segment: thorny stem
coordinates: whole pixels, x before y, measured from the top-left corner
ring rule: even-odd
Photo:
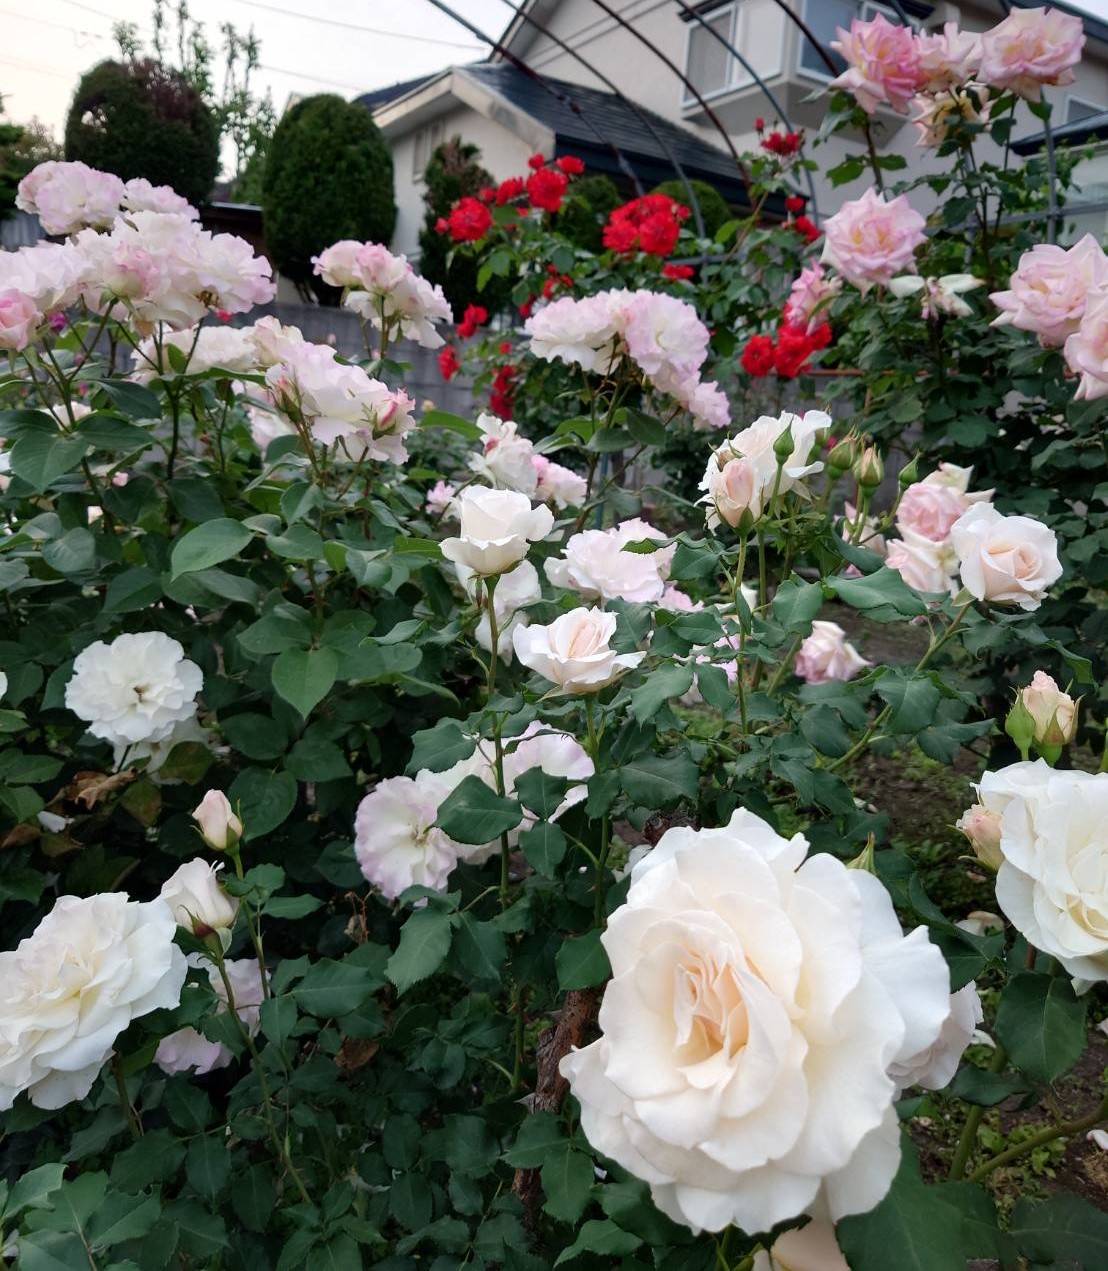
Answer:
[[[491,649],[487,666],[487,700],[491,701],[495,692],[497,671],[499,659],[499,629],[495,607],[495,590],[498,579],[497,574],[485,577],[485,586],[489,624]],[[509,901],[510,842],[506,831],[500,834],[501,862],[499,893],[501,910],[507,908]],[[494,719],[493,736],[495,755],[494,766],[497,794],[504,798],[505,787],[501,730],[501,720],[497,715]]]
[[[985,1109],[980,1105],[972,1105],[969,1109],[966,1120],[956,1146],[948,1178],[952,1181],[961,1180],[965,1175],[966,1166],[974,1148],[978,1131]],[[1006,1065],[1007,1053],[1002,1045],[998,1044],[987,1070],[992,1073],[1000,1073]]]
[[[1013,1146],[984,1162],[969,1177],[970,1182],[979,1182],[995,1169],[1031,1152],[1036,1148],[1060,1138],[1067,1138],[1092,1129],[1108,1119],[1108,1094],[1094,1111],[1084,1117],[1059,1122],[1038,1132],[1019,1144]]]

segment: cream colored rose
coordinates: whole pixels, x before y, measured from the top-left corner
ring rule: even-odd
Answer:
[[[971,844],[974,853],[981,862],[996,871],[1001,864],[1000,845],[1001,820],[998,813],[990,810],[981,804],[975,804],[967,810],[957,822],[956,826]]]
[[[610,916],[602,941],[613,968],[599,1014],[600,1039],[562,1059],[561,1068],[581,1106],[581,1126],[592,1146],[650,1185],[653,1201],[665,1214],[695,1230],[720,1231],[730,1223],[755,1232],[817,1208],[832,1220],[871,1209],[886,1194],[898,1165],[901,1146],[889,1069],[934,1045],[951,1010],[947,963],[921,926],[905,937],[887,891],[875,877],[822,852],[811,856],[801,834],[785,840],[760,818],[740,808],[726,827],[712,830],[671,829],[634,869],[626,902]]]
[[[192,813],[192,817],[197,823],[204,840],[213,850],[224,851],[235,846],[243,832],[243,825],[224,793],[216,790],[209,790]]]
[[[101,893],[87,898],[62,896],[30,936],[23,939],[14,951],[0,953],[0,1111],[10,1109],[17,1095],[25,1090],[36,1107],[55,1109],[88,1095],[119,1034],[136,1018],[158,1009],[177,1006],[187,970],[185,955],[173,943],[176,925],[168,905],[160,899],[147,903],[131,901],[125,893]]]
[[[972,506],[953,526],[950,533],[952,545],[958,557],[962,584],[977,599],[1003,605],[1014,605],[1028,612],[1038,608],[1050,587],[1064,572],[1058,558],[1056,536],[1048,527],[1030,517],[1001,515],[991,504],[980,503]]]
[[[623,550],[627,544],[645,540],[665,541],[666,535],[640,518],[632,518],[606,530],[586,530],[571,536],[565,544],[562,557],[547,559],[545,568],[548,578],[555,586],[577,591],[584,599],[595,600],[621,599],[630,602],[657,603],[662,597],[675,549],[673,545],[648,553],[636,553]]]
[[[1037,745],[1061,746],[1073,741],[1077,726],[1077,704],[1070,695],[1062,691],[1052,677],[1044,671],[1040,670],[1035,672],[1030,685],[1019,690],[1019,700],[1034,720],[1034,740]]]
[[[860,655],[857,650],[847,639],[844,629],[835,622],[815,620],[812,624],[812,633],[802,642],[796,658],[795,675],[811,684],[819,684],[835,681],[848,681],[873,664]]]
[[[1108,823],[1108,774],[1052,770],[1042,759],[983,774],[978,790],[982,804],[1001,814],[1000,852],[1003,859],[996,880],[996,898],[1003,913],[1033,946],[1057,958],[1069,974],[1082,981],[1108,981],[1108,873],[1105,849],[1105,827]]]
[[[803,1227],[790,1230],[775,1240],[769,1251],[760,1250],[755,1254],[752,1271],[851,1271],[838,1246],[832,1224],[821,1220],[813,1220]]]
[[[951,996],[950,1012],[936,1041],[918,1053],[891,1066],[890,1074],[901,1090],[916,1086],[930,1090],[942,1090],[953,1080],[962,1056],[983,1018],[982,1007],[975,983],[970,982]]]
[[[617,654],[610,644],[617,625],[616,615],[593,608],[579,608],[563,615],[547,626],[517,627],[513,633],[513,644],[519,661],[552,682],[566,694],[579,694],[599,691],[628,670],[639,665],[646,653]]]
[[[553,527],[553,514],[544,504],[533,508],[527,495],[513,491],[470,486],[457,497],[456,504],[460,525],[459,537],[443,540],[442,553],[447,559],[467,567],[477,574],[487,576],[505,573],[526,555],[530,542],[543,539]]]
[[[209,864],[200,858],[194,858],[178,868],[162,886],[160,896],[169,906],[178,925],[200,937],[216,932],[229,934],[237,916],[239,901],[228,895],[219,884],[218,873],[222,866]]]

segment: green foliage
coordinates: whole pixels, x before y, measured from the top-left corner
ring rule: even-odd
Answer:
[[[687,222],[688,227],[696,233],[696,224],[693,200],[690,196],[690,186],[703,223],[705,236],[714,239],[720,228],[732,218],[732,212],[726,201],[713,185],[692,177],[687,183],[680,179],[672,179],[658,185],[651,193],[665,194],[677,202],[689,208],[691,214]]]
[[[150,59],[127,62],[103,61],[84,75],[79,82],[66,121],[64,141],[66,159],[81,161],[126,179],[143,177],[155,184],[167,184],[195,205],[206,201],[219,171],[219,125],[201,95],[183,75]]]
[[[322,298],[334,293],[313,276],[311,258],[339,239],[389,243],[396,218],[391,154],[367,110],[337,96],[324,94],[297,101],[281,118],[269,147],[264,179],[263,208],[267,244],[277,269],[299,284],[313,287]]]
[[[575,246],[590,252],[599,252],[603,249],[602,231],[610,213],[624,202],[614,182],[605,175],[586,176],[573,183],[566,203],[559,216],[559,231]]]

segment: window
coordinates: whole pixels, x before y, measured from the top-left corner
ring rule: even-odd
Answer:
[[[1072,95],[1067,95],[1064,123],[1070,124],[1092,116],[1105,113],[1106,107]]]
[[[695,21],[689,25],[685,74],[701,95],[706,97],[725,90],[731,85],[733,57],[713,31],[729,43],[734,43],[734,28],[737,5],[729,5],[724,9],[704,18],[705,26]],[[686,103],[696,99],[686,86],[685,91]]]
[[[436,120],[421,128],[416,132],[413,144],[412,177],[418,181],[423,179],[425,170],[435,148],[444,140],[445,126],[443,120]]]
[[[900,18],[892,8],[866,0],[805,0],[802,14],[804,21],[836,67],[836,75],[846,70],[846,63],[830,45],[837,37],[838,28],[848,30],[853,19],[858,18],[869,22],[879,13],[895,24],[900,24]],[[804,36],[801,42],[798,68],[807,75],[826,80],[833,77],[823,57],[812,42]]]
[[[765,79],[781,73],[784,35],[784,18],[772,0],[738,0],[704,15],[703,23],[695,21],[688,23],[685,75],[704,98],[745,87],[753,83],[753,78],[722,41],[734,47]],[[687,86],[684,90],[684,105],[694,105],[697,99]]]

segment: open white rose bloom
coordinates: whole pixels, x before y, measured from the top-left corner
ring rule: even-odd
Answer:
[[[8,1110],[19,1093],[26,1090],[33,1105],[51,1110],[87,1096],[117,1037],[134,1019],[156,1009],[177,1006],[187,970],[185,955],[172,943],[177,926],[168,904],[160,899],[145,903],[130,901],[126,893],[116,892],[81,898],[63,895],[34,931],[13,951],[0,953],[0,1110]]]
[[[877,879],[826,854],[810,855],[803,835],[786,840],[758,817],[740,808],[726,827],[711,830],[671,829],[634,869],[626,903],[612,914],[602,939],[613,969],[599,1014],[602,1037],[563,1059],[561,1068],[581,1106],[581,1124],[592,1146],[650,1184],[654,1202],[665,1214],[695,1230],[719,1231],[731,1223],[753,1232],[816,1209],[834,1219],[872,1209],[888,1191],[901,1153],[890,1066],[908,1063],[935,1044],[951,1009],[948,967],[922,927],[904,935],[887,891]]]

